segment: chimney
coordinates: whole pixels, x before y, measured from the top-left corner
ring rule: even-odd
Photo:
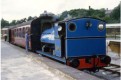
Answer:
[[[91,6],[89,6],[89,11],[91,8]]]

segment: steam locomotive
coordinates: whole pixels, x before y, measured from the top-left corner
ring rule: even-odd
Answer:
[[[28,30],[30,31],[30,35],[31,33],[29,44],[30,42],[30,50],[34,51],[37,53],[41,54],[41,55],[49,57],[65,64],[73,67],[79,69],[86,69],[95,71],[98,70],[103,67],[107,66],[111,62],[111,58],[110,57],[106,55],[106,27],[105,29],[106,24],[105,21],[99,19],[88,17],[77,18],[68,20],[58,21],[58,19],[54,14],[50,13],[42,13],[40,17],[36,19],[31,21],[27,24],[21,25],[16,25],[16,27],[13,27],[9,29],[9,42],[20,46],[25,47],[25,31]]]

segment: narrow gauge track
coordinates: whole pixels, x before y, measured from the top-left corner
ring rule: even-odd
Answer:
[[[121,74],[120,70],[121,66],[119,65],[113,64],[109,64],[109,66],[102,68],[102,70],[110,72],[113,74],[118,74],[120,77],[120,72]]]

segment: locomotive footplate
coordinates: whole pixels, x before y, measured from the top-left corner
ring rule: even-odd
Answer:
[[[66,60],[62,58],[52,55],[51,54],[47,52],[43,52],[40,50],[41,51],[37,50],[36,52],[40,54],[48,57],[56,60],[66,64]]]

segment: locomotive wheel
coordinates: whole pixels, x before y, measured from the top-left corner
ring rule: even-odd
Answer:
[[[78,67],[80,63],[78,59],[71,59],[70,62],[70,66],[75,67],[73,68],[77,68]]]
[[[104,56],[106,57],[102,57],[101,61],[106,64],[110,64],[111,60],[112,59],[108,56]]]

